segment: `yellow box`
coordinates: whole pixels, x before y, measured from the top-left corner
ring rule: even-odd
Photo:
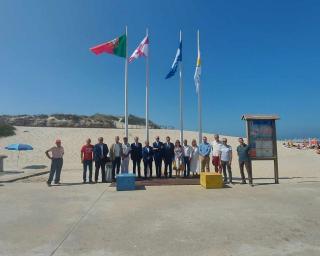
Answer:
[[[222,175],[218,173],[210,172],[201,172],[200,177],[200,183],[203,187],[208,189],[209,188],[223,188],[224,185]]]

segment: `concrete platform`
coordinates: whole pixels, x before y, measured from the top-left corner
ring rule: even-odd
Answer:
[[[146,186],[144,190],[118,192],[107,184],[81,184],[81,174],[79,170],[63,172],[63,183],[59,186],[47,187],[45,183],[46,177],[37,177],[17,182],[0,184],[0,255],[8,256],[13,255],[74,255],[111,256],[134,255],[140,256],[161,255],[297,255],[320,256],[320,187],[318,181],[299,181],[274,185],[258,185],[254,187],[236,184],[228,188],[216,190],[205,190],[198,185],[178,186]]]
[[[145,179],[141,178],[136,178],[136,185],[137,187],[150,186],[168,186],[187,185],[198,185],[200,184],[199,177],[181,178],[182,177],[164,178],[165,177],[159,178],[154,177],[152,178]],[[115,187],[116,185],[116,183],[114,181],[111,185],[111,187]]]

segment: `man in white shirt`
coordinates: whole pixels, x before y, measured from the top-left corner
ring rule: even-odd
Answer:
[[[112,178],[114,182],[115,180],[115,174],[119,174],[120,170],[122,153],[122,145],[119,141],[119,136],[116,136],[115,139],[115,143],[111,145],[110,152],[110,158],[112,162]]]
[[[130,157],[131,147],[129,143],[128,142],[128,138],[126,137],[123,138],[122,151],[122,158],[121,169],[121,173],[128,173]]]
[[[190,175],[190,163],[192,155],[192,147],[187,144],[187,140],[185,139],[183,143],[184,143],[183,147],[184,155],[184,177],[189,177]]]
[[[220,148],[220,152],[219,157],[220,155],[220,160],[223,172],[224,180],[225,183],[231,183],[232,185],[232,173],[231,169],[232,157],[232,150],[231,146],[227,144],[227,139],[225,138],[222,139],[222,144]],[[226,170],[226,169],[228,170],[229,182],[228,181]]]
[[[215,171],[216,173],[220,173],[221,175],[222,170],[220,162],[220,156],[219,158],[220,153],[220,149],[222,144],[220,140],[219,141],[219,136],[220,135],[216,134],[214,136],[214,141],[212,143],[212,164],[214,165]]]
[[[58,139],[56,141],[56,146],[53,147],[49,149],[45,152],[46,156],[52,161],[51,163],[50,174],[47,183],[48,186],[51,186],[51,183],[54,177],[55,177],[55,184],[60,184],[60,178],[61,170],[63,165],[63,161],[64,149],[61,145],[61,141],[62,140]],[[50,157],[49,152],[51,152],[51,156]]]

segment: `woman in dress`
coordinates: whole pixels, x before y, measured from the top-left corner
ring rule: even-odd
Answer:
[[[195,139],[193,139],[192,142],[192,151],[190,165],[190,170],[193,174],[193,176],[198,175],[199,171],[199,155],[197,143]]]
[[[181,172],[183,171],[183,160],[184,154],[183,147],[181,145],[179,140],[176,140],[174,149],[175,157],[175,162],[176,176],[181,176]]]

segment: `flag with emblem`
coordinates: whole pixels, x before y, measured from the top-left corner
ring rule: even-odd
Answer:
[[[148,55],[149,43],[149,39],[147,35],[141,42],[139,45],[132,54],[129,59],[129,62],[131,62],[138,58],[142,56],[147,57]]]
[[[98,45],[91,48],[89,50],[97,55],[104,53],[112,54],[121,57],[126,58],[126,47],[127,39],[125,34],[112,40]]]

